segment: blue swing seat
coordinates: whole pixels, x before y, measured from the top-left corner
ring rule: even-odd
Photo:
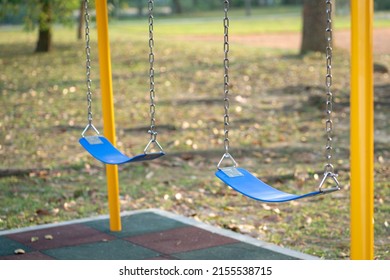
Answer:
[[[83,146],[85,150],[89,152],[93,157],[102,162],[106,164],[118,165],[120,164],[134,162],[146,161],[156,159],[166,154],[162,151],[154,153],[145,153],[137,155],[133,157],[129,157],[125,155],[112,145],[104,136],[97,135],[95,136],[86,136],[79,139],[79,143]]]
[[[283,202],[300,199],[305,197],[309,197],[318,195],[323,194],[326,192],[333,191],[333,189],[321,191],[321,190],[316,191],[305,194],[299,195],[292,194],[281,191],[274,188],[268,185],[263,182],[246,170],[242,168],[232,167],[228,167],[224,168],[221,168],[214,174],[222,181],[233,189],[242,194],[252,199],[264,202],[275,203],[279,202]],[[337,190],[339,189],[337,186]]]

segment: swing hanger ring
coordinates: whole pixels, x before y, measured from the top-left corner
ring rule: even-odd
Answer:
[[[144,154],[147,154],[149,149],[150,148],[152,144],[156,145],[159,149],[161,153],[164,153],[164,151],[162,147],[156,139],[157,138],[152,139],[154,138],[150,139],[150,140],[144,149]]]
[[[234,158],[233,157],[230,153],[226,152],[222,157],[219,162],[217,166],[217,167],[219,170],[221,165],[225,159],[229,159],[233,164],[233,167],[237,167],[238,165]]]
[[[331,163],[327,163],[325,166],[324,171],[325,175],[327,173],[334,173],[334,167]],[[330,150],[333,148],[331,147],[327,148]]]
[[[325,172],[323,177],[319,185],[319,188],[318,188],[321,193],[328,193],[336,191],[337,191],[341,190],[339,181],[337,179],[338,174],[336,174],[332,172]],[[325,183],[328,179],[329,178],[333,181],[334,185],[334,186],[327,188],[323,188],[325,184]]]
[[[83,138],[85,137],[85,133],[89,130],[92,129],[97,135],[101,135],[100,134],[96,127],[91,123],[89,123],[85,128],[82,133],[83,134],[81,134]]]
[[[148,134],[152,135],[151,136],[151,141],[155,142],[157,138],[157,133],[158,135],[157,131],[152,130],[148,130]]]

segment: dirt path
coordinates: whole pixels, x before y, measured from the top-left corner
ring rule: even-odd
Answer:
[[[299,49],[301,41],[301,33],[276,33],[272,34],[245,35],[239,36],[231,35],[231,41],[238,44],[247,44],[271,48],[288,49]],[[390,28],[379,28],[374,30],[374,54],[390,54]],[[344,30],[342,31],[335,32],[335,42],[338,47],[349,50],[350,48],[350,30]],[[212,41],[216,41],[220,40],[220,36],[191,36],[197,40]]]

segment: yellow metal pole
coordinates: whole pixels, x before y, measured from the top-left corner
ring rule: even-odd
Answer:
[[[104,130],[104,134],[110,142],[115,145],[116,141],[113,98],[112,81],[111,67],[110,50],[108,30],[108,19],[107,0],[96,0],[96,16],[98,35],[98,43],[101,87]],[[115,165],[106,165],[106,171],[108,195],[108,200],[110,216],[110,231],[121,231],[120,209],[119,196],[119,190],[118,167]]]
[[[350,118],[351,126],[351,198],[351,206],[350,211],[351,219],[350,223],[351,237],[351,259],[358,260],[368,260],[373,259],[374,255],[374,181],[373,175],[374,165],[374,143],[373,139],[374,123],[373,94],[373,42],[372,38],[373,28],[373,0],[351,0],[351,23],[352,27],[351,64],[351,98],[350,96],[351,112]]]

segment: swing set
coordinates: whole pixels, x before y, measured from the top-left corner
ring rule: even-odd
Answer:
[[[224,143],[225,152],[217,166],[216,176],[226,184],[235,190],[248,197],[257,200],[265,202],[284,202],[327,193],[340,190],[337,174],[334,173],[334,168],[330,161],[332,157],[332,130],[333,122],[331,118],[333,103],[333,95],[331,91],[332,77],[331,69],[332,53],[332,2],[327,0],[327,22],[326,31],[328,35],[327,39],[326,56],[327,67],[326,82],[327,89],[326,94],[327,117],[326,124],[327,137],[326,142],[326,156],[328,161],[325,166],[324,176],[317,191],[312,192],[300,195],[290,194],[276,189],[266,184],[257,178],[248,171],[242,168],[237,168],[237,163],[229,152],[229,76],[229,19],[228,15],[229,7],[229,0],[224,0],[224,10],[225,16],[223,20],[224,26],[224,127],[225,134]],[[164,155],[163,149],[157,140],[157,131],[155,131],[155,93],[154,70],[154,54],[153,50],[154,44],[153,30],[154,26],[153,13],[154,1],[148,1],[149,19],[149,58],[150,66],[149,70],[150,86],[150,111],[151,121],[150,128],[148,132],[152,137],[144,149],[144,153],[131,157],[126,156],[120,151],[106,138],[100,134],[92,122],[92,103],[91,80],[90,76],[91,72],[91,66],[89,35],[89,22],[88,1],[85,1],[85,27],[86,49],[86,68],[87,100],[88,104],[87,109],[88,123],[81,135],[79,142],[90,154],[98,160],[106,164],[119,164],[144,161],[156,159]],[[324,189],[323,187],[328,178],[331,178],[335,184],[333,187]],[[159,148],[159,152],[148,153],[148,149],[154,144]],[[225,159],[229,159],[234,165],[225,167],[220,167]],[[86,133],[91,129],[96,134],[91,136],[86,136]]]
[[[121,164],[125,163],[146,161],[155,159],[165,155],[163,149],[157,140],[157,132],[155,129],[155,110],[154,67],[154,56],[153,17],[153,1],[149,1],[149,47],[150,51],[149,56],[150,69],[149,67],[150,91],[150,128],[148,132],[151,138],[144,149],[144,153],[131,157],[129,157],[120,151],[105,137],[101,135],[92,122],[92,103],[91,80],[90,76],[91,72],[90,44],[89,27],[89,20],[88,1],[85,1],[85,27],[86,49],[86,71],[87,99],[88,105],[87,107],[88,123],[83,132],[79,141],[83,148],[89,152],[94,157],[98,160],[106,164]],[[148,152],[153,146],[157,146],[159,150],[158,152]],[[96,134],[91,136],[86,136],[86,133],[91,129]]]
[[[142,153],[132,157],[127,156],[115,147],[115,139],[113,113],[111,79],[111,69],[109,57],[107,6],[106,1],[97,0],[96,4],[98,31],[98,37],[104,37],[103,41],[99,43],[99,56],[103,54],[103,64],[107,63],[107,71],[103,77],[101,73],[103,93],[108,95],[110,103],[105,105],[103,100],[103,114],[110,115],[110,131],[111,137],[102,136],[93,124],[92,112],[91,69],[91,64],[89,34],[89,21],[88,0],[85,0],[85,23],[86,57],[87,112],[88,122],[82,133],[79,141],[83,148],[99,161],[107,165],[107,177],[114,174],[114,187],[108,183],[109,201],[114,201],[114,211],[110,211],[110,229],[114,231],[120,231],[119,203],[115,204],[113,196],[118,194],[117,164],[132,163],[157,159],[165,155],[164,150],[157,140],[156,121],[155,87],[154,76],[154,18],[153,14],[154,0],[148,0],[149,22],[149,64],[150,129],[148,131],[150,138]],[[325,194],[340,190],[340,185],[332,163],[333,138],[333,125],[332,116],[334,95],[331,90],[332,82],[332,0],[326,0],[327,25],[325,29],[327,35],[326,58],[326,74],[325,78],[326,90],[326,143],[325,148],[326,160],[323,177],[316,191],[303,194],[292,194],[281,191],[266,184],[244,168],[239,167],[229,150],[230,146],[229,136],[230,120],[229,110],[230,102],[229,82],[230,78],[229,71],[229,26],[230,20],[228,15],[229,9],[229,0],[224,0],[224,13],[223,24],[224,28],[223,45],[224,58],[223,62],[224,74],[223,79],[224,101],[224,153],[217,165],[217,170],[215,174],[219,179],[234,190],[249,198],[263,202],[278,203]],[[357,20],[358,15],[362,16],[364,9],[369,8],[365,0],[359,0],[355,6],[352,0],[352,23],[356,22],[352,27],[352,31],[358,43],[353,44],[359,54],[364,53],[365,62],[369,62],[368,50],[372,52],[372,48],[369,44],[371,34],[367,32],[360,37],[360,30],[356,29],[357,24],[362,25],[361,21]],[[363,25],[372,26],[372,14],[364,14]],[[368,71],[364,69],[366,74],[364,82],[371,83]],[[369,40],[360,48],[361,38]],[[362,250],[356,248],[357,254],[362,255]],[[355,89],[359,94],[359,99],[362,94],[360,89]],[[360,65],[354,65],[362,71]],[[368,255],[364,248],[364,256]],[[363,113],[370,115],[369,111]],[[331,187],[326,187],[327,182]],[[355,227],[351,222],[351,228]],[[368,228],[367,223],[363,227]],[[157,151],[152,150],[153,146]],[[226,161],[230,162],[226,166]],[[110,191],[113,187],[115,191]]]

